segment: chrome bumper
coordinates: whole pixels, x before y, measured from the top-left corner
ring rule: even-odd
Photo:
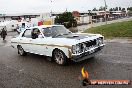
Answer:
[[[101,49],[106,45],[104,44],[101,45],[97,47],[92,48],[89,50],[87,52],[76,55],[72,55],[72,59],[70,59],[74,61],[77,62],[90,58],[94,56],[100,51],[101,51]]]

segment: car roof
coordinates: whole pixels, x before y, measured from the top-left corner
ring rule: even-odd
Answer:
[[[49,27],[56,26],[64,26],[62,25],[42,25],[40,26],[29,27],[32,28],[39,28],[40,29]]]

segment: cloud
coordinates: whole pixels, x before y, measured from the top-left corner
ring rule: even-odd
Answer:
[[[57,11],[61,12],[66,10],[67,7],[68,11],[76,10],[81,11],[86,11],[90,9],[93,9],[94,7],[99,8],[100,6],[104,6],[104,0],[0,0],[0,9],[1,7],[0,12],[3,13],[28,13],[45,12],[50,12],[52,9],[52,11],[56,11],[57,13]],[[119,6],[124,7],[132,6],[132,0],[106,0],[107,2],[107,4],[109,8],[111,7],[115,7]]]

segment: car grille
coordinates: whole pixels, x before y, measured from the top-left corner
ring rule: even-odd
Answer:
[[[96,39],[92,40],[85,42],[87,48],[88,47],[93,47],[97,45]]]
[[[93,49],[92,48],[96,48],[100,46],[103,42],[103,38],[100,37],[100,38],[95,39],[83,42],[76,45],[77,47],[75,51],[74,50],[73,48],[73,52],[72,50],[73,54],[79,54],[87,52],[90,52],[88,51]],[[79,49],[78,47],[79,45]],[[93,50],[93,51],[94,51],[95,50]]]
[[[97,45],[97,40],[95,39],[93,40],[88,41],[81,43],[80,44],[80,52],[85,52],[89,50],[90,48],[98,46]]]

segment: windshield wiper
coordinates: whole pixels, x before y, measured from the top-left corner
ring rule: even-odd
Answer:
[[[54,37],[63,36],[61,35],[63,34],[58,34],[56,35],[52,36]]]
[[[70,32],[66,33],[62,35],[68,35],[72,33]]]
[[[68,35],[68,33],[64,34],[62,35]]]

